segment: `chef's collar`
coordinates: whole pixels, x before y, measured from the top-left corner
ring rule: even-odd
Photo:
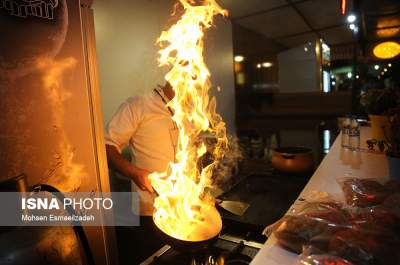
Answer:
[[[175,115],[174,114],[173,110],[167,105],[170,100],[168,98],[164,93],[162,88],[160,87],[162,86],[158,86],[158,87],[154,89],[154,91],[157,95],[157,96],[161,97],[161,99],[164,103],[169,112],[170,112],[171,116]]]
[[[161,86],[159,84],[155,89],[158,93],[158,94],[161,98],[164,103],[167,104],[170,100],[165,94]]]

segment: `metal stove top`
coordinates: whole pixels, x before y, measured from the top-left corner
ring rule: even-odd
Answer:
[[[224,226],[234,227],[235,226],[239,229],[246,228],[244,229],[256,232],[261,232],[266,226],[275,222],[281,218],[295,201],[306,184],[309,180],[309,176],[297,176],[281,174],[276,172],[268,172],[266,173],[258,173],[250,174],[240,181],[228,191],[220,196],[220,199],[245,202],[250,205],[246,212],[241,216],[237,216],[222,209],[220,210],[223,220]]]
[[[164,246],[139,265],[178,265],[176,264],[185,265],[222,265],[249,264],[262,246],[262,242],[257,242],[228,234],[223,234],[218,239],[205,253],[185,253],[175,250],[168,245]]]

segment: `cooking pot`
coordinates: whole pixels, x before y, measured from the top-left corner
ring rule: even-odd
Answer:
[[[303,147],[280,147],[273,150],[272,155],[272,166],[277,170],[283,173],[296,174],[300,174],[311,173],[314,169],[313,151],[309,148]]]

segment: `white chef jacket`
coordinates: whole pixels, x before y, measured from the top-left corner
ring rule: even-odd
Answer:
[[[178,131],[175,124],[171,119],[172,115],[164,102],[169,101],[161,89],[157,89],[160,95],[153,91],[147,95],[131,97],[121,104],[109,123],[106,129],[105,142],[109,145],[115,146],[119,152],[128,144],[132,155],[132,163],[138,167],[153,172],[165,172],[169,162],[174,161],[178,135]],[[132,180],[132,191],[139,191],[140,203],[140,215],[151,216],[153,213],[153,206],[155,195],[147,191],[142,191]],[[134,213],[139,214],[135,209]]]

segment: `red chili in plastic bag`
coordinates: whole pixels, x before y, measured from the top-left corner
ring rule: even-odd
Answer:
[[[373,206],[383,203],[386,198],[392,193],[380,183],[374,180],[370,179],[346,178],[348,179],[341,180],[340,183],[346,199],[347,204],[357,207],[361,207],[361,208]]]

